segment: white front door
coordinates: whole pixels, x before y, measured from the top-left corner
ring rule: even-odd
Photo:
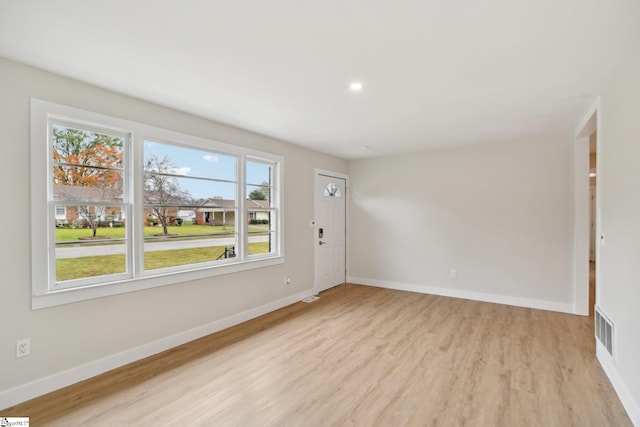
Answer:
[[[315,180],[315,228],[314,233],[315,255],[315,289],[319,292],[344,283],[346,278],[346,243],[346,182],[345,178],[330,176],[317,172]]]

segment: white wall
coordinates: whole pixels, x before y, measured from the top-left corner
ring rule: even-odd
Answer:
[[[634,422],[640,426],[640,57],[638,48],[640,41],[640,2],[625,2],[626,8],[621,9],[619,26],[626,44],[623,56],[601,97],[601,122],[598,132],[598,174],[601,233],[605,235],[605,244],[600,246],[596,303],[615,324],[614,350],[615,354],[615,365],[608,372]]]
[[[312,230],[307,226],[313,215],[313,189],[314,167],[346,173],[345,161],[252,133],[104,90],[0,58],[0,106],[2,161],[0,180],[3,184],[1,218],[3,247],[0,265],[0,408],[12,404],[16,394],[27,398],[32,390],[45,390],[47,386],[62,381],[64,374],[47,383],[46,377],[197,328],[201,328],[221,319],[305,293],[312,293],[314,283]],[[282,155],[285,159],[285,226],[286,264],[181,284],[39,310],[31,311],[29,204],[29,97],[38,98],[199,136]],[[16,339],[31,337],[31,356],[19,359],[15,357]],[[293,278],[292,287],[285,287],[283,281],[285,274]]]
[[[454,149],[351,161],[349,167],[351,183],[349,272],[351,281],[362,283],[563,311],[573,311],[572,259],[573,255],[573,144],[571,135],[564,138],[544,138],[538,140],[483,144]],[[457,279],[450,278],[450,269],[457,269]]]

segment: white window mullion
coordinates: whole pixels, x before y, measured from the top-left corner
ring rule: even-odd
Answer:
[[[280,209],[279,202],[280,198],[279,189],[279,165],[274,162],[271,169],[271,211],[269,228],[273,241],[273,246],[272,251],[278,255],[280,252],[280,248],[281,240],[279,236],[280,222]]]
[[[143,188],[144,184],[143,148],[144,141],[142,137],[134,136],[132,140],[130,152],[131,152],[130,173],[132,195],[129,200],[133,200],[130,209],[129,231],[131,239],[130,264],[133,267],[132,274],[134,278],[142,277],[144,270],[144,207]]]
[[[240,262],[244,262],[247,258],[248,250],[248,244],[247,221],[248,214],[246,208],[246,155],[238,156],[237,177],[237,191],[238,203],[237,226],[237,239],[239,247],[236,253],[240,255]]]
[[[55,222],[53,225],[51,219],[55,217],[55,203],[53,200],[53,171],[52,166],[53,162],[50,142],[53,136],[53,127],[49,122],[48,116],[45,123],[46,129],[46,140],[44,142],[46,149],[46,164],[46,196],[47,204],[45,225],[46,229],[47,249],[48,254],[47,271],[47,282],[44,287],[47,292],[55,290],[56,278],[56,247]],[[32,213],[38,210],[32,209]]]
[[[47,230],[47,243],[48,257],[49,261],[47,265],[47,269],[48,281],[46,285],[47,291],[51,291],[55,290],[56,278],[56,232],[55,221],[51,221],[55,214],[55,202],[49,200],[47,208],[46,226]],[[48,176],[50,176],[50,172],[48,172]]]

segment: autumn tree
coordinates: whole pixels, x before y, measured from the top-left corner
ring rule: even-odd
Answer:
[[[53,160],[57,165],[54,169],[54,182],[59,185],[95,187],[99,186],[106,187],[121,186],[122,174],[113,169],[123,169],[123,142],[121,138],[70,128],[57,128],[53,129]]]
[[[168,222],[170,216],[176,211],[178,207],[185,204],[191,198],[189,192],[182,189],[175,175],[177,168],[169,156],[159,159],[154,153],[145,160],[144,169],[145,173],[144,178],[144,198],[145,206],[149,208],[154,216],[159,219],[163,227],[163,234],[168,236]]]
[[[92,205],[81,205],[77,207],[79,216],[90,225],[95,239],[100,220],[104,215],[107,208],[105,202],[122,198],[123,184],[122,179],[124,139],[88,131],[60,126],[54,126],[53,131],[53,175],[54,191],[56,195],[66,200],[89,201],[95,201],[101,204]]]

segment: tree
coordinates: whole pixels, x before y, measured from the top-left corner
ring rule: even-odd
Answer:
[[[154,153],[146,159],[144,167],[145,172],[144,179],[144,199],[145,203],[151,210],[153,215],[159,219],[163,227],[163,234],[168,236],[168,219],[177,207],[184,204],[190,197],[189,192],[182,189],[176,177],[171,175],[175,173],[177,168],[169,156],[165,156],[161,161]]]
[[[123,169],[123,142],[121,138],[70,128],[60,128],[56,127],[53,131],[53,159],[57,165],[54,169],[54,184],[61,185],[95,187],[99,186],[106,187],[121,184],[122,178],[121,174],[114,169]]]
[[[267,199],[267,195],[261,190],[263,189],[255,189],[249,193],[248,197],[252,200],[265,200]]]
[[[55,126],[53,130],[53,170],[54,192],[65,200],[91,201],[104,202],[121,198],[123,186],[121,169],[123,168],[123,150],[124,142],[122,138],[67,127]],[[107,206],[103,204],[98,204],[93,206],[87,205],[78,206],[78,215],[90,225],[94,239],[101,220],[105,213]]]
[[[92,237],[95,238],[97,237],[97,230],[104,215],[106,211],[106,206],[98,205],[91,206],[85,205],[78,207],[78,214],[89,226],[92,230]]]
[[[248,198],[252,200],[268,200],[270,195],[270,187],[268,182],[264,181],[259,188],[257,188],[253,190],[249,193]]]

